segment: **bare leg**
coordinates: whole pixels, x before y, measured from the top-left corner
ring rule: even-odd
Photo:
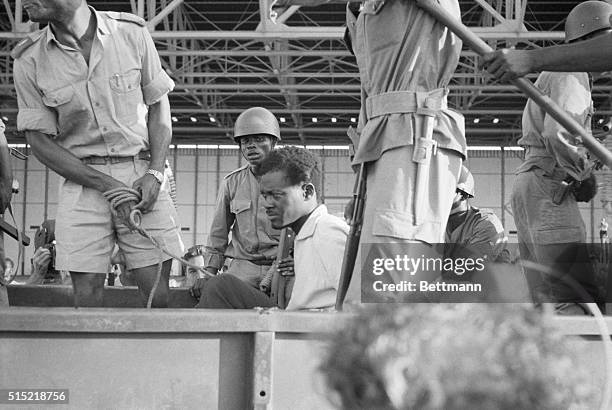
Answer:
[[[156,264],[145,267],[131,270],[131,272],[136,281],[145,304],[154,285],[157,276],[158,266],[159,265]],[[162,263],[162,272],[160,281],[155,293],[151,307],[164,308],[168,307],[169,284],[169,276],[171,268],[172,260],[170,259]]]
[[[102,273],[71,272],[71,277],[73,286],[75,307],[103,307],[103,301],[104,283],[106,275]]]

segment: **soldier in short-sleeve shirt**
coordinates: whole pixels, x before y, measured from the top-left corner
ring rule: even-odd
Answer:
[[[180,254],[182,250],[176,222],[177,218],[164,182],[164,164],[171,135],[171,121],[167,93],[173,89],[174,83],[162,68],[157,51],[143,19],[127,13],[98,12],[82,0],[78,5],[68,0],[42,1],[26,6],[31,21],[50,24],[29,36],[14,49],[14,76],[19,108],[17,127],[24,132],[38,160],[62,176],[56,220],[57,255],[56,269],[71,271],[76,301],[80,306],[101,306],[105,274],[110,271],[110,257],[116,242],[125,255],[128,268],[134,273],[143,296],[148,296],[155,280],[158,262],[163,262],[162,278],[152,305],[162,307],[167,305],[168,281],[171,260],[157,250],[149,240],[128,229],[126,221],[131,209],[138,207],[144,214],[141,226],[147,230],[171,252]],[[122,186],[139,190],[143,199],[137,204],[133,201],[119,206],[115,217],[102,193]]]

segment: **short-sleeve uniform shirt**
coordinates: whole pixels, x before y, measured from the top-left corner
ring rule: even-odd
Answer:
[[[152,39],[142,19],[128,13],[99,12],[91,8],[97,22],[97,26],[88,65],[79,50],[61,44],[56,38],[50,26],[32,34],[24,41],[32,43],[16,59],[14,65],[14,79],[17,92],[19,109],[17,125],[19,131],[37,131],[54,136],[57,143],[80,158],[88,156],[131,156],[149,148],[147,125],[148,106],[157,102],[175,86],[163,69]]]

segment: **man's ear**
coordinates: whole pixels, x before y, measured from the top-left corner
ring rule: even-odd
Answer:
[[[307,183],[303,185],[304,195],[305,199],[307,199],[312,198],[315,194],[316,193],[315,190],[314,185],[311,183]]]

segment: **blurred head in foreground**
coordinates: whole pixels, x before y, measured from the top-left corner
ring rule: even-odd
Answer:
[[[446,410],[469,409],[548,409],[591,408],[593,395],[588,383],[590,378],[578,362],[575,353],[564,338],[547,321],[547,317],[527,306],[470,304],[447,305],[421,304],[383,304],[362,310],[343,330],[333,335],[321,367],[326,383],[332,394],[332,402],[342,409],[442,409]]]

